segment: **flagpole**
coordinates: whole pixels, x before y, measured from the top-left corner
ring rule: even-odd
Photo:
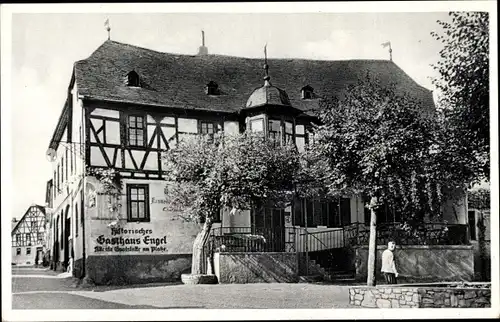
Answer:
[[[106,20],[104,24],[106,28],[108,35],[108,40],[110,40],[110,31],[111,29],[109,23],[109,18],[107,19]]]

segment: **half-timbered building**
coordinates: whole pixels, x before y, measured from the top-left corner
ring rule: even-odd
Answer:
[[[13,222],[13,225],[11,233],[12,241],[12,265],[21,266],[41,264],[42,262],[46,244],[46,218],[45,207],[38,205],[31,205],[20,220]]]
[[[368,60],[327,61],[298,59],[268,59],[263,72],[263,60],[209,54],[204,44],[196,56],[165,53],[108,40],[87,58],[74,64],[66,100],[49,146],[48,154],[53,164],[53,177],[47,191],[53,205],[51,223],[51,257],[55,267],[72,268],[75,276],[87,276],[100,283],[113,278],[122,278],[130,282],[150,280],[175,279],[190,269],[192,243],[199,230],[198,224],[185,221],[165,209],[165,187],[162,154],[185,137],[193,135],[212,135],[219,132],[231,134],[246,131],[260,131],[278,140],[295,143],[300,151],[311,140],[308,131],[321,98],[340,94],[343,88],[368,74],[374,75],[383,83],[395,83],[397,91],[408,93],[423,102],[423,106],[433,109],[432,93],[416,83],[392,61]],[[366,215],[363,200],[355,196],[345,196],[336,202],[325,203],[299,200],[293,208],[264,210],[259,213],[248,211],[232,216],[222,213],[213,230],[229,228],[251,233],[259,229],[272,235],[281,232],[281,246],[274,251],[287,251],[285,228],[292,227],[312,233],[329,232],[329,236],[318,234],[317,251],[340,247],[346,226],[365,222]],[[103,181],[87,174],[87,169],[111,169],[120,175],[121,189],[118,199],[102,193]],[[460,205],[457,217],[450,216],[449,222],[465,224]],[[399,220],[388,210],[382,217],[382,221],[393,222]],[[294,251],[303,251],[314,246],[302,242],[297,244]]]

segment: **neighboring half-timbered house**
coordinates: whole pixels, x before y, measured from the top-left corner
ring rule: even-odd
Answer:
[[[44,207],[37,205],[31,205],[21,219],[15,222],[14,223],[11,233],[12,241],[12,264],[19,266],[42,264],[44,249],[45,251],[46,233],[46,216]]]
[[[321,97],[339,94],[343,88],[369,73],[386,83],[397,83],[397,90],[407,92],[424,102],[424,106],[433,107],[432,93],[418,85],[391,61],[364,60],[328,61],[297,59],[269,59],[263,73],[262,60],[209,54],[206,47],[197,55],[169,54],[107,40],[86,59],[76,62],[67,92],[67,99],[50,143],[48,155],[53,164],[53,178],[47,190],[52,202],[51,235],[51,258],[56,268],[71,268],[76,276],[87,276],[100,283],[116,277],[131,281],[178,279],[180,273],[190,270],[192,243],[199,230],[197,223],[187,222],[165,209],[165,186],[161,155],[185,137],[192,135],[212,135],[218,132],[236,133],[248,130],[265,132],[268,136],[287,142],[294,142],[300,150],[310,139],[308,131]],[[366,221],[362,199],[348,195],[336,203],[322,204],[308,201],[305,206],[265,211],[257,215],[247,211],[235,216],[223,214],[215,227],[261,227],[272,229],[307,226],[311,231],[338,230],[340,234],[344,225]],[[120,176],[121,192],[117,198],[102,194],[103,181],[86,174],[87,169],[112,169]],[[388,215],[386,221],[397,220]]]

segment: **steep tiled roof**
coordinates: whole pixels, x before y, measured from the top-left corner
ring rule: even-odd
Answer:
[[[23,222],[30,211],[32,207],[34,207],[41,211],[44,215],[45,213],[45,207],[35,204],[34,204],[30,206],[20,220],[11,223],[11,235],[14,235],[15,231],[20,224],[21,223]]]
[[[263,86],[263,59],[256,59],[217,55],[185,55],[164,53],[107,40],[88,58],[75,63],[75,75],[79,93],[89,98],[114,101],[173,107],[218,111],[237,112],[244,107],[251,93],[257,88]],[[368,73],[375,76],[383,83],[397,83],[398,89],[409,93],[425,101],[428,106],[433,105],[432,95],[430,91],[418,85],[392,61],[378,60],[356,60],[334,61],[298,59],[268,59],[273,85],[286,91],[292,105],[302,110],[309,110],[317,108],[318,100],[302,100],[301,89],[306,85],[312,86],[316,96],[325,97],[339,94],[346,85],[354,83]],[[125,86],[124,78],[132,69],[139,74],[143,86],[139,88]],[[210,96],[205,93],[205,85],[214,80],[218,85],[222,95]]]

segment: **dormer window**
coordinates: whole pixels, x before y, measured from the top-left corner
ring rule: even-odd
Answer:
[[[220,93],[218,86],[218,84],[213,81],[210,81],[206,86],[205,90],[207,95],[219,95]]]
[[[127,80],[126,78],[127,84],[127,86],[134,87],[140,87],[140,80],[139,76],[136,71],[132,71],[127,74]]]
[[[302,99],[313,99],[314,97],[314,90],[309,84],[301,89],[302,95]]]

